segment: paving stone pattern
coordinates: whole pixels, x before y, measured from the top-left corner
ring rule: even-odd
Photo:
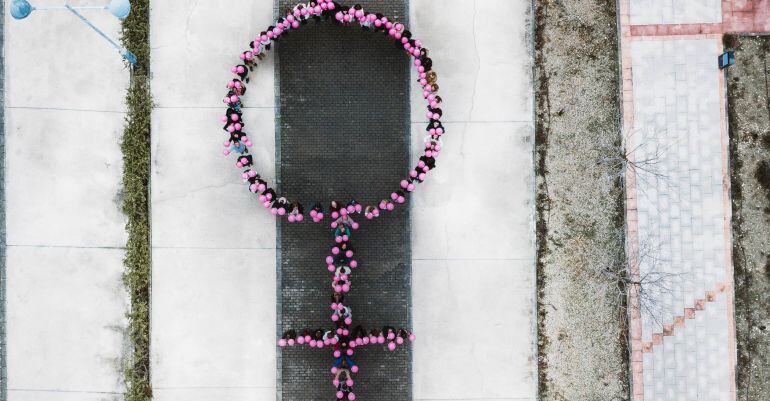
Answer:
[[[722,174],[718,86],[713,55],[715,47],[713,40],[641,41],[633,43],[634,81],[643,83],[634,87],[636,123],[636,158],[640,160],[657,158],[658,164],[653,168],[665,177],[657,179],[650,174],[638,172],[639,190],[638,213],[641,246],[654,254],[641,262],[642,275],[655,270],[680,275],[672,278],[673,292],[664,294],[661,321],[669,322],[681,312],[725,280],[725,259],[722,196]],[[652,331],[661,332],[649,318],[643,327],[643,341],[650,341]]]
[[[392,191],[409,168],[409,66],[407,57],[392,42],[381,35],[324,22],[317,24],[313,21],[278,42],[276,75],[280,102],[278,121],[278,174],[281,193],[300,200],[309,208],[316,200],[327,206],[331,199],[346,200],[355,197],[362,204],[374,204]],[[352,275],[352,288],[345,301],[353,310],[354,325],[361,324],[367,329],[381,325],[408,326],[410,321],[411,266],[409,207],[402,207],[373,222],[360,217],[361,229],[352,236],[360,266]],[[326,219],[325,224],[279,224],[280,268],[278,330],[331,327],[330,312],[331,279],[323,261],[334,241]],[[411,353],[404,347],[392,353],[380,347],[366,347],[356,350],[355,360],[362,370],[356,376],[355,392],[362,401],[411,399]],[[329,370],[332,359],[330,350],[310,350],[306,346],[279,350],[279,395],[284,401],[334,399]],[[366,8],[403,20],[408,8],[405,1],[360,2]],[[278,8],[282,12],[296,3],[281,0]]]
[[[675,329],[672,336],[664,337],[663,343],[654,347],[651,353],[645,353],[643,361],[644,371],[644,387],[645,400],[662,401],[680,400],[691,401],[709,400],[730,401],[727,365],[727,321],[726,300],[725,296],[720,296],[703,310],[695,314],[693,319],[686,322],[682,328]]]
[[[722,21],[722,0],[631,0],[630,5],[630,10],[631,24],[637,25],[656,24],[682,24],[705,23],[718,23]]]
[[[726,277],[725,220],[720,110],[719,73],[716,66],[718,38],[690,40],[640,40],[632,43],[636,160],[657,159],[656,165],[651,166],[662,178],[637,170],[638,229],[640,245],[644,253],[639,267],[642,277],[650,273],[670,274],[664,279],[663,287],[647,286],[656,302],[653,309],[642,309],[642,342],[653,341],[653,333],[663,333],[662,324],[671,324],[676,317],[685,315],[685,308],[694,308],[697,301],[730,280]],[[716,299],[673,331],[673,335],[663,337],[663,342],[644,354],[644,400],[728,400],[730,396],[730,357],[728,335],[729,325],[725,294],[717,294]]]

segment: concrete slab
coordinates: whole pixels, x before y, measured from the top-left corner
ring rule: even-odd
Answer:
[[[256,197],[247,188],[234,165],[234,157],[225,158],[221,153],[223,136],[218,117],[224,110],[216,109],[192,110],[178,109],[157,109],[153,112],[152,165],[152,213],[153,247],[189,247],[219,249],[262,249],[275,247],[275,218],[264,210]],[[244,114],[245,120],[252,128],[249,133],[254,143],[253,152],[258,171],[264,172],[263,176],[274,182],[275,166],[274,113],[272,109],[249,109]]]
[[[181,388],[161,388],[155,387],[153,390],[153,400],[158,401],[202,401],[217,400],[240,401],[271,400],[275,400],[275,388],[258,388],[254,387],[250,388],[207,388],[203,387]]]
[[[123,127],[123,114],[64,110],[41,110],[23,108],[6,110],[8,122],[6,166],[8,245],[76,246],[81,247],[122,247],[126,242],[125,217],[120,209],[120,196],[122,168],[122,157],[119,145]],[[45,143],[44,150],[32,143]],[[8,82],[17,82],[16,77],[11,76]]]
[[[2,17],[6,19],[6,45],[7,105],[8,109],[21,108],[113,111],[122,112],[129,75],[117,50],[67,11],[36,11],[26,19],[21,21],[14,20],[8,12]],[[112,15],[102,10],[83,10],[84,14],[97,26],[114,39],[119,37],[120,24]],[[62,5],[60,1],[44,0],[33,3],[38,7]],[[72,5],[94,5],[89,0],[75,0],[67,2]]]
[[[414,400],[461,399],[534,399],[537,381],[536,372],[532,367],[532,351],[529,345],[534,340],[531,325],[534,320],[531,261],[418,260],[414,262],[413,299],[415,332],[421,337],[415,347]],[[490,291],[495,291],[494,297],[479,296]],[[441,293],[440,303],[436,298]]]
[[[124,331],[127,324],[124,314],[129,300],[121,283],[123,250],[9,246],[8,251],[7,324],[8,334],[8,379],[9,401],[32,399],[29,393],[35,393],[35,400],[67,400],[59,397],[63,393],[76,393],[83,399],[91,399],[95,393],[119,393],[123,391],[121,369],[124,352]]]
[[[6,313],[5,290],[7,285],[6,272],[6,221],[5,178],[5,89],[5,21],[4,17],[0,19],[0,48],[4,49],[0,53],[0,152],[3,156],[0,160],[0,193],[0,398],[7,398],[6,351]],[[5,14],[5,4],[3,1],[0,5],[0,13]]]
[[[532,118],[531,80],[528,18],[530,3],[518,0],[514,1],[496,0],[480,2],[453,0],[439,2],[427,0],[411,0],[410,5],[411,30],[431,52],[434,68],[438,75],[439,92],[446,102],[442,105],[445,122],[472,121],[500,122],[505,121],[530,122]],[[415,91],[412,87],[412,121],[423,121],[425,112],[421,92]],[[491,14],[507,16],[504,23],[489,23],[484,19]]]
[[[223,111],[221,99],[226,92],[224,85],[230,77],[229,69],[238,63],[238,54],[247,48],[250,41],[273,22],[273,2],[269,0],[224,2],[207,0],[193,2],[180,0],[153,3],[151,15],[151,41],[153,45],[152,60],[153,66],[164,66],[153,69],[152,87],[154,100],[158,108],[186,108],[211,107]],[[273,60],[261,64],[248,87],[246,102],[249,107],[272,107],[274,103]]]
[[[511,259],[532,260],[534,256],[532,217],[533,206],[531,194],[532,182],[532,125],[525,123],[492,123],[471,122],[446,124],[447,132],[443,151],[437,163],[438,167],[424,185],[415,192],[413,203],[413,259]],[[413,124],[413,149],[418,149],[426,126],[422,124]]]
[[[176,390],[189,390],[183,394],[193,398],[205,395],[211,399],[231,399],[222,397],[235,389],[241,389],[252,395],[251,389],[269,389],[272,396],[275,390],[275,343],[276,321],[275,250],[155,249],[153,254],[152,347],[153,388],[167,391],[160,399],[176,399],[181,395]],[[207,389],[199,394],[188,391],[196,388]]]
[[[47,391],[36,391],[8,390],[8,399],[14,401],[47,401],[51,400],[56,401],[119,401],[123,400],[123,394],[118,394],[98,392],[92,393],[75,392],[69,393],[55,390]]]

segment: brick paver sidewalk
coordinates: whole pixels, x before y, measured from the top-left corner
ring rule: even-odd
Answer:
[[[634,130],[629,145],[636,150],[633,156],[638,161],[655,160],[656,165],[650,165],[651,173],[636,169],[636,208],[640,275],[649,281],[643,285],[641,318],[644,353],[644,380],[645,400],[673,400],[686,396],[688,400],[730,400],[732,354],[728,337],[729,325],[724,290],[731,288],[729,249],[729,216],[724,207],[726,189],[723,185],[722,119],[720,95],[720,81],[715,59],[720,47],[719,38],[636,41],[632,43]],[[719,303],[703,304],[711,296]],[[702,316],[701,308],[706,308],[706,320]]]
[[[753,30],[762,27],[749,17],[763,13],[768,4],[757,2],[755,10],[741,16],[734,1],[675,2],[651,0],[623,0],[621,4],[621,44],[625,135],[628,149],[634,149],[632,156],[637,162],[652,161],[628,172],[629,255],[632,259],[632,274],[643,282],[641,295],[630,298],[633,306],[631,323],[634,400],[700,400],[729,401],[735,399],[735,371],[736,358],[733,307],[733,271],[731,257],[731,229],[724,78],[717,66],[717,57],[722,51],[722,32],[736,30]]]

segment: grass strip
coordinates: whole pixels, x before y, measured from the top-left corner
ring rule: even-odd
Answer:
[[[127,110],[126,121],[121,147],[124,165],[122,209],[129,219],[127,224],[128,238],[124,262],[125,268],[123,280],[130,297],[130,310],[128,314],[128,334],[131,346],[131,352],[124,367],[124,378],[126,386],[125,401],[146,401],[152,399],[152,390],[150,380],[150,322],[151,259],[150,236],[150,200],[151,121],[152,101],[150,87],[149,0],[133,0],[131,14],[123,21],[121,42],[137,56],[138,62],[132,69],[130,85],[126,97]]]

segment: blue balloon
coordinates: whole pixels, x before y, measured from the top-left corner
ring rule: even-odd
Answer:
[[[126,18],[129,15],[131,7],[129,0],[111,0],[111,1],[107,8],[108,8],[109,12],[119,19],[122,20]]]
[[[20,20],[26,18],[31,14],[34,9],[31,5],[27,0],[13,0],[10,7],[10,11],[13,18]]]

